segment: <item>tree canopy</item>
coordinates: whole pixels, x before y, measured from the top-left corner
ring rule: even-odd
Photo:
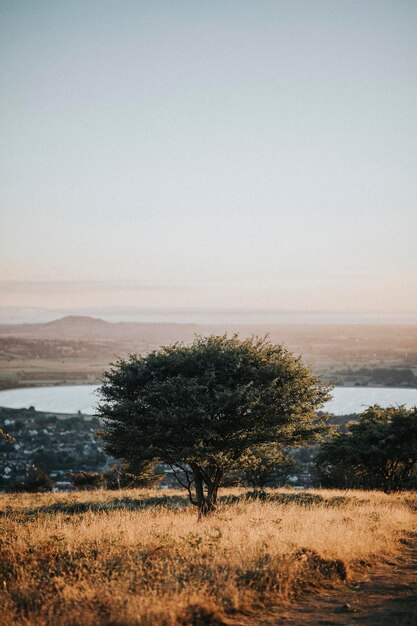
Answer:
[[[106,452],[133,464],[147,460],[169,464],[188,491],[191,500],[203,514],[215,508],[218,488],[227,472],[235,468],[256,466],[256,461],[263,448],[293,446],[319,440],[326,428],[326,418],[316,413],[329,397],[329,389],[303,362],[280,345],[273,345],[266,339],[253,337],[245,340],[224,336],[197,337],[191,345],[176,344],[160,348],[144,357],[132,354],[127,360],[119,359],[104,375],[100,392],[99,414],[104,421],[105,427],[102,436],[106,442]]]
[[[323,445],[316,459],[316,463],[324,485],[332,486],[378,488],[388,492],[401,490],[412,486],[412,481],[417,482],[417,408],[407,410],[404,406],[385,408],[375,405],[360,414],[359,421],[349,424],[346,432],[340,432]]]
[[[27,469],[25,478],[16,481],[13,487],[13,491],[27,492],[31,492],[33,493],[49,491],[52,489],[53,482],[50,476],[42,469],[32,465]]]

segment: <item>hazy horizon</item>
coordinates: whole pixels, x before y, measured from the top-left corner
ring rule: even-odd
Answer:
[[[365,0],[194,1],[71,0],[67,2],[0,0],[0,76],[2,86],[0,144],[0,307],[71,310],[135,307],[145,310],[190,309],[367,315],[403,316],[417,311],[417,114],[417,3],[411,1]]]
[[[386,325],[406,325],[413,326],[417,325],[417,312],[399,312],[384,313],[368,311],[364,312],[295,311],[250,309],[182,307],[147,307],[147,308],[123,306],[72,308],[38,308],[4,307],[0,306],[0,324],[25,324],[50,322],[67,317],[88,317],[115,323],[124,322],[168,324],[187,324],[227,326],[259,325],[259,327],[280,325],[285,326],[290,325],[369,325],[373,326]]]

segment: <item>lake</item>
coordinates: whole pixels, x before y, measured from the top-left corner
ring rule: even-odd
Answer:
[[[90,415],[95,414],[95,406],[98,400],[96,385],[75,385],[73,386],[64,386],[29,388],[14,389],[0,392],[0,406],[11,408],[28,408],[33,405],[37,411],[61,413],[75,413],[79,412]],[[337,415],[343,415],[361,412],[369,405],[378,404],[384,407],[403,404],[408,408],[417,406],[417,389],[403,388],[348,387],[336,387],[333,391],[333,399],[326,404],[324,408],[327,411]]]

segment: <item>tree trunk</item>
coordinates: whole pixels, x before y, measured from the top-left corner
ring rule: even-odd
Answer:
[[[212,485],[208,485],[208,491],[206,500],[207,504],[208,513],[214,512],[216,510],[217,506],[217,499],[218,485],[216,484],[210,484]]]
[[[201,473],[197,468],[193,468],[194,479],[195,485],[196,497],[198,509],[198,517],[199,519],[206,514],[206,499],[204,494],[204,490],[203,479]]]
[[[204,493],[204,483],[201,471],[197,468],[193,467],[193,471],[195,484],[196,497],[198,508],[198,517],[199,519],[212,513],[216,510],[217,498],[217,494],[219,485],[212,483],[207,486],[207,494]]]

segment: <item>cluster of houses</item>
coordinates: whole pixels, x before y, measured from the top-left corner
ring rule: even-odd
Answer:
[[[111,469],[114,460],[105,455],[102,449],[102,442],[97,434],[100,424],[98,418],[79,413],[74,415],[37,412],[32,406],[28,409],[12,409],[0,407],[0,428],[12,437],[14,441],[0,441],[0,491],[13,490],[14,486],[22,483],[31,468],[39,468],[52,480],[52,488],[56,491],[64,491],[74,489],[68,477],[70,473],[85,472],[105,473]],[[314,483],[313,452],[306,449],[291,452],[297,463],[297,471],[288,476],[288,483],[296,487],[309,486]],[[179,485],[170,467],[161,465],[157,470],[164,475],[158,485],[162,488],[175,488]]]
[[[109,460],[103,452],[100,440],[96,434],[99,424],[98,418],[79,414],[73,415],[64,415],[36,412],[32,406],[30,409],[18,409],[0,408],[0,428],[14,438],[13,442],[5,441],[0,444],[0,490],[8,490],[25,477],[29,468],[34,466],[41,469],[52,479],[55,489],[68,488],[68,471],[104,471],[109,464]]]

